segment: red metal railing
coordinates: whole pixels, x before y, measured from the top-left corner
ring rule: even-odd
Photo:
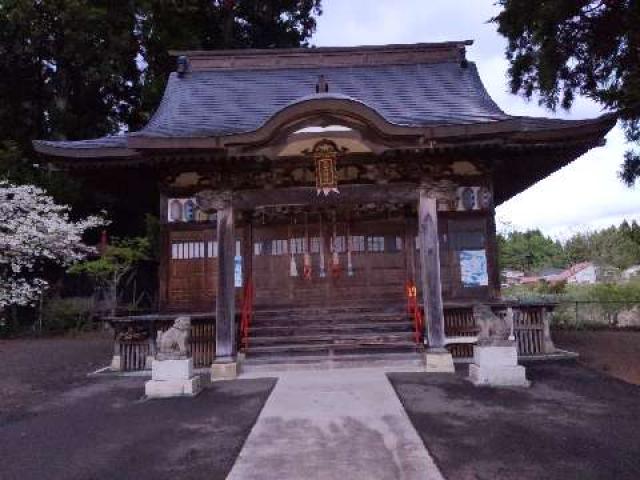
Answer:
[[[249,343],[249,337],[250,325],[253,314],[253,284],[251,280],[249,280],[244,290],[241,314],[240,332],[241,336],[242,346],[245,351],[248,349]]]
[[[407,297],[407,312],[412,317],[414,326],[414,339],[417,344],[421,344],[423,339],[424,325],[424,320],[422,310],[417,300],[417,289],[415,283],[412,281],[407,281],[405,289]]]

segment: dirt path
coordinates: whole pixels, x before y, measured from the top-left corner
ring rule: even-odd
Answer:
[[[628,382],[640,385],[640,331],[555,331],[553,335],[554,341],[558,347],[580,353],[579,363]]]
[[[112,350],[112,335],[107,332],[95,332],[73,337],[61,337],[0,340],[0,420],[20,409],[38,404],[50,395],[88,382],[86,374],[108,364]]]
[[[290,480],[307,479],[322,480],[347,479],[351,480],[398,479],[443,480],[441,475],[410,422],[382,369],[371,368],[305,370],[280,373],[277,385],[260,416],[227,480]]]

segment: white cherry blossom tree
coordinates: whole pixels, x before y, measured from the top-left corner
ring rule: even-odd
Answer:
[[[30,185],[14,185],[5,180],[0,179],[0,314],[9,305],[33,305],[48,285],[43,275],[43,267],[52,264],[67,267],[95,252],[95,248],[85,245],[82,241],[83,234],[89,229],[108,224],[104,218],[93,216],[73,222],[69,215],[70,207],[58,204],[40,188]]]

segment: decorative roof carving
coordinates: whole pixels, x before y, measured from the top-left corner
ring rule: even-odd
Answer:
[[[329,91],[329,86],[323,74],[320,74],[320,75],[316,84],[316,94],[324,93],[328,93]]]

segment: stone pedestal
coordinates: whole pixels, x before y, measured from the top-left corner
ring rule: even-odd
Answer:
[[[511,345],[497,346],[474,346],[474,363],[469,366],[469,378],[474,385],[479,386],[499,386],[528,387],[531,383],[526,379],[525,368],[517,364],[517,348],[515,343]]]
[[[428,349],[425,353],[425,370],[429,373],[454,373],[455,369],[451,353],[443,348],[441,349]]]
[[[145,368],[148,369],[152,369],[153,363],[153,362],[155,359],[156,358],[152,355],[148,355],[146,358],[145,363]]]
[[[119,355],[114,355],[112,358],[111,364],[110,365],[110,369],[114,371],[122,371],[122,357]]]
[[[215,361],[211,367],[211,381],[224,380],[229,380],[237,378],[238,374],[239,374],[240,366],[238,361]]]
[[[200,392],[202,387],[199,376],[193,376],[193,360],[190,358],[186,359],[152,360],[152,380],[145,383],[145,394],[150,398],[164,398],[180,396],[195,396]]]

